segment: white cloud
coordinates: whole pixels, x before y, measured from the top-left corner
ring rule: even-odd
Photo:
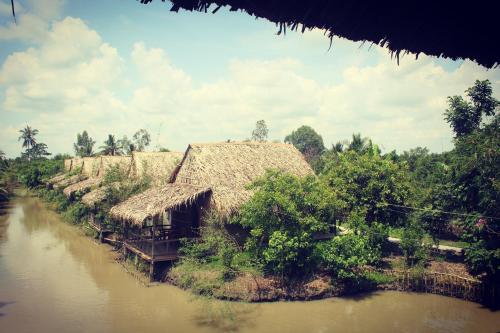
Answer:
[[[302,124],[312,125],[323,136],[327,145],[346,138],[356,131],[368,136],[388,150],[405,149],[419,145],[439,151],[450,147],[451,133],[442,115],[446,105],[446,96],[460,94],[477,79],[490,78],[498,95],[500,88],[500,70],[487,70],[466,61],[457,69],[448,72],[429,57],[421,56],[417,62],[411,57],[403,57],[399,66],[387,56],[386,51],[376,47],[370,54],[379,61],[374,65],[356,64],[340,72],[331,72],[331,82],[320,81],[306,75],[307,69],[300,61],[290,58],[269,61],[246,59],[234,59],[228,63],[228,75],[213,82],[195,82],[187,71],[178,67],[170,60],[166,51],[158,48],[149,48],[143,43],[135,43],[127,63],[116,48],[102,40],[101,36],[80,19],[68,17],[62,20],[46,24],[35,45],[22,52],[13,53],[4,62],[0,71],[0,113],[2,120],[0,130],[3,148],[11,155],[18,155],[17,129],[28,123],[40,130],[40,137],[54,152],[70,152],[76,133],[86,129],[100,144],[108,133],[131,135],[137,129],[146,128],[151,131],[153,142],[182,151],[189,142],[224,140],[228,139],[239,140],[247,138],[257,120],[265,119],[269,126],[271,139],[280,139]],[[316,31],[305,35],[308,43],[317,43],[320,36]],[[45,17],[59,15],[55,8],[40,16],[42,22],[49,22]]]

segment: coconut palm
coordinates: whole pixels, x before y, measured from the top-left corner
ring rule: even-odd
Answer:
[[[35,137],[38,133],[38,130],[31,127],[27,125],[25,128],[20,130],[21,135],[19,136],[18,141],[22,141],[22,147],[27,149],[26,150],[26,154],[28,158],[29,161],[31,157],[30,155],[31,149],[31,148],[35,146],[37,143]]]
[[[104,141],[104,145],[100,147],[101,151],[102,154],[115,156],[116,155],[121,155],[121,149],[120,145],[117,140],[116,140],[114,135],[108,134],[108,139]]]

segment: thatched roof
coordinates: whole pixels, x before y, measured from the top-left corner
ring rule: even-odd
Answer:
[[[101,162],[101,158],[100,156],[98,157],[83,157],[82,174],[83,174],[89,177],[96,177],[98,174],[100,167]]]
[[[68,198],[75,194],[85,192],[94,187],[97,187],[101,185],[103,181],[103,177],[93,177],[80,181],[71,185],[70,185],[63,190],[63,192]]]
[[[130,170],[129,177],[131,178],[146,177],[144,176],[150,177],[153,186],[161,186],[166,184],[175,168],[180,162],[184,154],[180,152],[133,152],[132,157],[132,164]]]
[[[152,188],[132,197],[117,205],[111,208],[110,213],[113,218],[118,220],[125,221],[138,225],[142,225],[148,219],[159,216],[169,209],[177,207],[182,205],[191,203],[204,194],[211,190],[207,187],[202,187],[186,184],[169,184],[160,188]]]
[[[287,28],[292,30],[321,29],[330,37],[337,36],[355,41],[365,41],[386,47],[399,59],[400,53],[412,52],[416,54],[423,53],[428,55],[455,59],[470,59],[486,67],[494,67],[500,63],[500,46],[498,42],[498,14],[500,10],[500,2],[480,0],[473,3],[464,4],[454,1],[385,1],[311,0],[307,1],[299,0],[278,1],[260,0],[171,0],[173,12],[179,9],[216,12],[221,6],[228,6],[232,12],[240,10],[258,18],[264,18],[279,25],[278,34],[285,33]],[[149,3],[153,0],[141,0],[141,3]]]
[[[73,171],[80,167],[80,170],[83,166],[83,158],[75,157],[74,159],[73,157],[71,164],[70,171]]]
[[[70,185],[74,184],[83,180],[87,178],[87,176],[81,174],[77,174],[66,178],[58,182],[53,184],[53,187],[57,189],[62,188],[64,188]]]
[[[64,170],[65,172],[69,172],[71,170],[72,160],[73,159],[65,159],[64,162]]]
[[[104,177],[106,173],[111,167],[118,166],[122,169],[125,174],[128,174],[130,169],[131,163],[131,156],[101,156],[101,161],[99,170],[98,175],[100,177]]]
[[[48,184],[52,184],[52,185],[61,181],[67,177],[67,174],[65,173],[61,173],[63,174],[58,174],[51,178],[47,181]]]
[[[94,207],[97,204],[103,201],[106,197],[106,193],[107,191],[110,187],[119,188],[121,184],[120,182],[113,182],[115,183],[108,184],[92,190],[89,192],[83,195],[81,199],[82,203],[90,207]]]
[[[300,152],[292,144],[264,142],[225,142],[221,143],[190,144],[180,165],[173,174],[171,181],[177,183],[185,183],[212,188],[211,204],[221,213],[228,215],[237,210],[239,206],[249,199],[252,193],[245,187],[259,177],[264,175],[267,169],[275,169],[291,173],[300,177],[313,174],[313,171]]]

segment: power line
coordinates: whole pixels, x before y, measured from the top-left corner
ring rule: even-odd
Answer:
[[[428,209],[415,207],[400,205],[385,203],[384,204],[384,205],[410,209],[423,211],[436,212],[449,214],[454,215],[469,217],[474,217],[477,215],[472,214],[468,214],[452,212],[442,210],[432,209]],[[500,220],[500,218],[496,217],[481,215],[481,217],[491,219]]]

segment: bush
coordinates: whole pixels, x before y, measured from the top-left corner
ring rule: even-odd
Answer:
[[[428,249],[423,243],[425,233],[422,227],[414,217],[403,230],[401,238],[401,243],[400,245],[405,258],[406,262],[409,266],[414,266],[418,264],[424,264],[428,257]]]
[[[356,280],[360,275],[359,268],[369,263],[371,259],[371,256],[366,238],[355,234],[348,234],[341,236],[337,236],[328,241],[317,245],[317,249],[319,256],[321,259],[321,265],[333,276],[342,280]]]
[[[313,271],[318,264],[314,254],[315,242],[313,238],[314,234],[328,231],[331,225],[336,223],[336,214],[343,208],[341,203],[328,188],[315,177],[299,178],[289,174],[276,171],[268,171],[263,177],[257,180],[249,188],[256,191],[251,199],[240,208],[240,214],[233,218],[231,222],[242,226],[248,230],[249,236],[245,244],[245,248],[267,272],[287,278],[307,274]]]
[[[65,219],[70,222],[76,224],[80,224],[85,221],[88,217],[88,207],[83,204],[79,202],[76,203],[72,204],[67,208],[67,209],[64,214]]]

